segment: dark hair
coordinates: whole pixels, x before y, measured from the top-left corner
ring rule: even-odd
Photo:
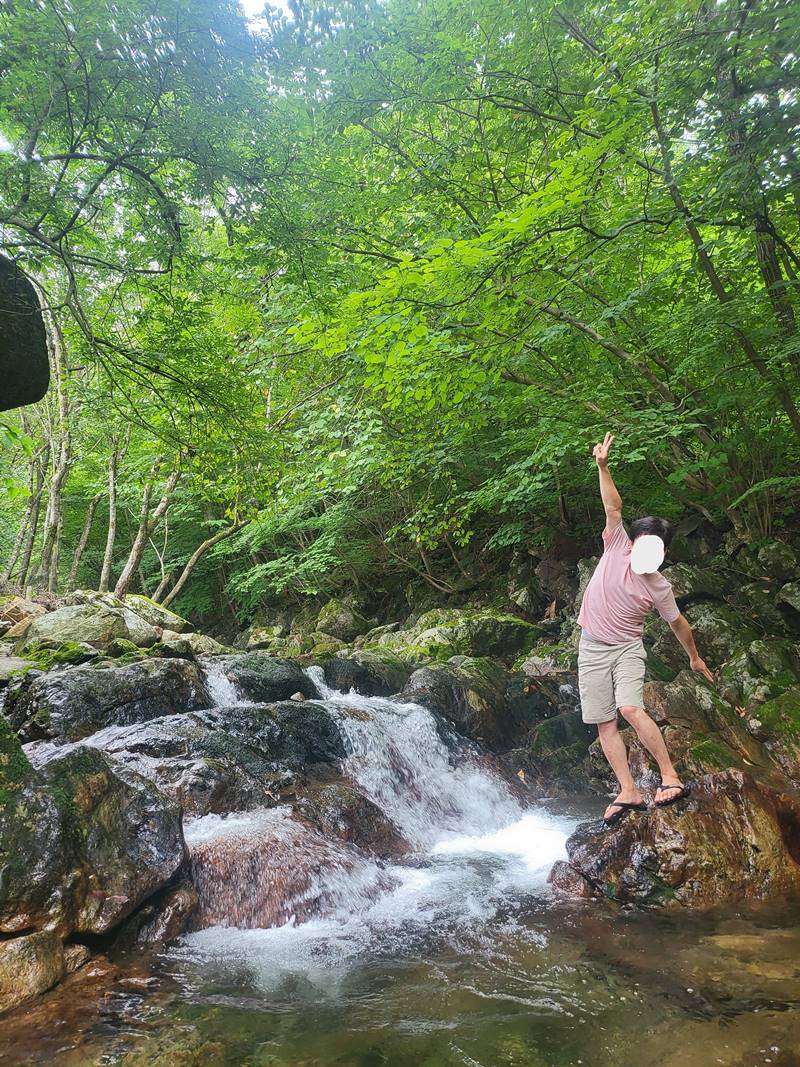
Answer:
[[[664,543],[665,547],[668,547],[672,539],[673,531],[672,525],[666,520],[656,517],[649,516],[636,519],[631,525],[630,530],[631,541],[642,535],[654,535],[660,537]]]

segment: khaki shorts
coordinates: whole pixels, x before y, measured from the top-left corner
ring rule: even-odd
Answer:
[[[641,637],[619,645],[609,645],[582,635],[579,643],[578,660],[578,676],[583,722],[595,724],[613,720],[619,707],[643,707],[643,688],[645,673],[646,655]]]

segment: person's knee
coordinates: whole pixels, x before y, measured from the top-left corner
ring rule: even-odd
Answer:
[[[618,710],[628,723],[635,728],[639,725],[646,721],[649,717],[646,711],[642,707],[626,706],[622,706]]]
[[[606,738],[619,731],[616,715],[613,719],[597,724],[598,733],[601,738]]]

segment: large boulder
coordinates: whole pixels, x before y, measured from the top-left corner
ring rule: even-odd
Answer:
[[[148,597],[137,594],[127,594],[123,605],[129,607],[147,623],[154,627],[178,633],[185,634],[195,630],[193,624],[169,609],[162,606]]]
[[[344,692],[354,690],[362,695],[387,697],[399,692],[407,682],[415,667],[411,662],[387,650],[360,650],[345,654],[336,654],[324,663],[324,674],[327,685],[334,689]]]
[[[337,765],[345,756],[345,747],[338,726],[324,706],[311,701],[261,705],[231,706],[168,716],[126,727],[114,727],[91,736],[84,744],[98,748],[121,765],[155,783],[161,792],[177,801],[187,814],[225,813],[268,806],[295,792],[296,780],[312,773],[315,767]],[[43,741],[25,748],[34,765],[46,765],[62,751]]]
[[[770,640],[757,640],[726,662],[719,673],[721,696],[736,706],[751,712],[760,704],[778,695],[800,680],[800,644],[779,638]]]
[[[667,567],[662,571],[663,575],[671,584],[677,601],[682,605],[692,600],[705,598],[714,599],[721,599],[726,589],[726,581],[724,577],[707,566],[699,566],[678,562]]]
[[[764,544],[758,551],[757,556],[759,576],[765,575],[779,582],[787,582],[797,578],[800,573],[800,564],[794,550],[785,542],[777,539]]]
[[[3,860],[0,881],[0,929],[4,934],[51,928],[63,938],[73,933],[101,934],[111,929],[173,876],[185,858],[180,809],[148,782],[126,770],[101,751],[77,745],[59,753],[41,768],[34,769],[17,746],[5,723],[1,740],[2,762],[0,769],[0,856]]]
[[[601,822],[581,825],[567,842],[568,865],[577,877],[571,887],[589,887],[593,893],[618,902],[670,906],[710,907],[723,902],[777,899],[800,892],[800,805],[796,800],[758,786],[750,776],[736,769],[705,776],[695,782],[690,797],[679,805],[633,814],[609,830]],[[570,885],[561,863],[551,876],[554,884]]]
[[[139,647],[148,647],[156,643],[160,632],[128,607],[112,607],[100,602],[64,606],[33,619],[25,632],[21,650],[34,646],[50,648],[77,643],[84,643],[101,650],[106,649],[119,639],[129,641]]]
[[[12,685],[6,700],[5,711],[24,740],[51,739],[76,741],[108,726],[129,724],[209,706],[211,701],[203,671],[197,664],[181,659],[151,659],[117,667],[78,666],[27,677]]]
[[[800,612],[800,581],[793,581],[783,585],[778,594],[777,598],[780,604],[785,604],[796,612]]]
[[[520,653],[531,648],[544,632],[542,628],[517,617],[488,609],[433,609],[422,615],[411,629],[386,634],[378,640],[381,646],[402,651],[412,657],[416,656],[424,659],[445,660],[455,655],[482,657],[491,656],[511,664]]]
[[[520,691],[513,702],[508,699],[510,677],[500,665],[490,659],[457,657],[452,663],[423,667],[412,674],[398,697],[400,701],[419,704],[439,713],[456,727],[461,734],[484,743],[494,751],[506,751],[521,741],[528,733],[536,720],[536,700]]]
[[[214,662],[236,686],[244,699],[262,703],[286,700],[298,692],[309,698],[319,697],[319,693],[313,683],[300,665],[287,659],[275,658],[263,652],[252,651],[215,657]]]
[[[333,598],[326,603],[320,611],[316,620],[315,630],[333,637],[345,642],[353,640],[357,635],[365,633],[370,627],[370,623],[353,605],[342,599]]]
[[[711,668],[716,669],[740,650],[748,646],[760,636],[750,621],[728,604],[700,601],[690,605],[683,613],[693,628],[698,650]],[[653,619],[646,628],[654,635],[653,652],[658,659],[678,671],[686,665],[686,654],[667,625],[661,619]]]

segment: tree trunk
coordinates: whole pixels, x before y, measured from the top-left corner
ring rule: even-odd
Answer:
[[[170,474],[161,498],[152,515],[149,515],[150,498],[152,493],[152,483],[148,483],[145,487],[140,515],[140,524],[129,555],[114,590],[116,596],[124,597],[128,591],[140,565],[148,539],[168,508],[181,472],[177,469]]]
[[[38,576],[39,582],[51,591],[55,589],[57,582],[58,549],[59,533],[63,523],[63,488],[70,469],[72,452],[69,399],[67,394],[66,363],[62,331],[55,315],[48,310],[44,315],[49,343],[51,368],[58,406],[57,429],[52,434],[53,471],[48,492],[48,500]],[[44,308],[48,303],[46,294],[40,289],[40,296]]]
[[[173,601],[183,588],[201,557],[211,548],[242,528],[246,523],[237,523],[218,532],[203,542],[195,551],[187,562],[176,583],[167,596],[161,602],[165,608]]]
[[[123,446],[115,442],[109,459],[108,485],[109,507],[109,514],[107,536],[98,589],[102,592],[107,592],[109,588],[112,565],[117,522],[117,478],[119,465],[127,449],[130,433],[128,429]]]
[[[13,547],[0,576],[0,585],[9,581],[23,548],[30,525],[36,503],[41,497],[43,482],[43,473],[40,463],[44,450],[44,445],[39,451],[31,456],[29,460],[28,495],[24,516],[20,522]],[[23,416],[23,427],[28,433],[28,427]]]
[[[100,493],[90,501],[86,514],[84,526],[78,543],[75,550],[67,579],[67,591],[71,590],[75,584],[78,570],[82,556],[89,538],[95,514],[101,498]]]
[[[37,488],[33,503],[26,539],[19,571],[17,578],[17,584],[22,588],[27,581],[33,550],[38,529],[46,472],[49,463],[50,447],[47,442],[41,451],[36,474]]]

